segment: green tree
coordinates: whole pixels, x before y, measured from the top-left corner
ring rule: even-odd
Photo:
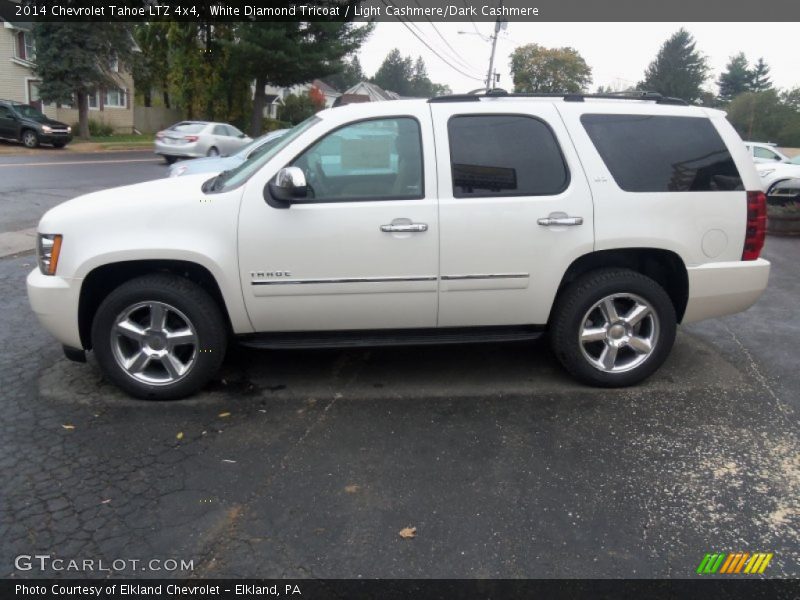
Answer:
[[[750,88],[753,92],[763,92],[772,88],[772,83],[769,76],[770,69],[763,58],[759,58],[752,71],[752,78]]]
[[[725,71],[721,74],[717,83],[719,87],[719,91],[718,98],[720,102],[727,103],[740,94],[750,90],[753,77],[753,74],[749,67],[748,62],[744,54],[740,52],[730,58]]]
[[[791,89],[780,91],[780,98],[782,103],[790,107],[796,111],[800,112],[800,87],[796,87]]]
[[[348,61],[344,61],[342,70],[324,79],[327,84],[342,92],[352,87],[362,81],[366,81],[366,76],[364,73],[357,55],[355,55]]]
[[[575,93],[583,91],[591,84],[591,69],[580,54],[571,47],[549,48],[533,43],[516,48],[512,54],[510,65],[515,91],[537,93]]]
[[[164,106],[170,108],[169,90],[169,44],[168,39],[169,23],[160,21],[137,23],[132,31],[140,52],[133,53],[132,70],[136,92],[144,107],[152,106],[152,93],[157,90],[161,92]]]
[[[770,141],[786,146],[800,145],[800,113],[790,105],[782,101],[780,95],[773,89],[762,92],[746,92],[736,97],[727,107],[727,118],[745,140]]]
[[[366,39],[372,29],[371,25],[358,25],[351,22],[310,22],[289,21],[285,22],[243,22],[238,25],[232,55],[238,69],[256,83],[250,122],[250,131],[253,136],[261,133],[263,111],[266,99],[265,86],[269,84],[286,87],[331,75],[342,70],[342,59],[356,51]],[[358,4],[362,0],[347,0],[350,5]]]
[[[644,80],[638,84],[639,89],[661,93],[666,96],[681,98],[689,102],[694,102],[702,96],[702,86],[706,80],[709,69],[706,58],[696,49],[696,42],[690,33],[682,28],[664,42],[656,57],[650,64],[645,72]]]
[[[294,125],[298,124],[316,113],[321,108],[310,94],[306,93],[300,95],[290,94],[283,98],[278,107],[278,118]]]
[[[414,64],[411,57],[405,57],[400,53],[399,49],[395,48],[388,53],[383,62],[373,77],[371,81],[385,90],[393,91],[403,96],[411,95],[412,90],[411,81],[414,75]]]
[[[130,65],[133,51],[133,41],[129,24],[121,23],[39,22],[34,25],[32,31],[37,47],[35,74],[42,80],[38,91],[43,101],[76,103],[79,116],[79,137],[89,138],[88,113],[88,96],[99,88],[116,86],[112,64],[116,60],[122,69]]]

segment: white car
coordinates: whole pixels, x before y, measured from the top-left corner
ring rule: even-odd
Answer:
[[[762,163],[756,164],[756,169],[761,179],[762,189],[769,195],[772,190],[776,185],[791,179],[800,178],[800,164],[796,164],[791,162],[785,163]]]
[[[570,373],[591,386],[627,386],[652,375],[670,353],[678,324],[734,313],[750,308],[767,286],[770,264],[759,257],[765,234],[765,197],[753,164],[737,134],[720,111],[687,105],[656,95],[613,99],[571,95],[561,98],[493,94],[351,105],[323,111],[292,129],[267,153],[215,178],[205,174],[159,180],[85,195],[49,210],[38,224],[38,266],[27,277],[28,294],[33,311],[74,360],[83,360],[90,348],[107,377],[132,396],[169,400],[196,392],[217,373],[230,340],[263,348],[283,348],[524,340],[549,332],[556,356]]]
[[[181,158],[216,157],[235,153],[252,142],[251,138],[230,124],[200,121],[183,121],[157,133],[155,137],[154,152],[159,155],[163,156],[168,165]]]
[[[749,151],[754,162],[758,164],[765,163],[790,163],[790,159],[777,148],[777,144],[771,143],[748,142],[744,142],[745,146]]]

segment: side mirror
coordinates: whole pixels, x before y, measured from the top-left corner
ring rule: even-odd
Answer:
[[[298,167],[285,167],[279,171],[277,175],[267,184],[267,189],[265,189],[265,198],[270,205],[285,208],[289,205],[298,201],[302,202],[307,196],[308,192],[308,188],[304,172]]]

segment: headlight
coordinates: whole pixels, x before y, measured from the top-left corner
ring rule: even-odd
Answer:
[[[177,166],[179,167],[174,167],[170,172],[170,177],[177,177],[183,174],[188,170],[188,166]]]
[[[72,129],[71,126],[68,126],[67,129],[67,133],[70,134],[72,133]]]
[[[42,128],[43,133],[50,134],[48,133],[52,133],[52,128],[46,125],[43,125]]]
[[[62,235],[58,234],[39,234],[37,246],[38,256],[38,263],[41,273],[45,275],[55,275],[62,242]]]

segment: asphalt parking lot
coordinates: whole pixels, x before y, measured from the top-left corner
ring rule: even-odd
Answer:
[[[124,576],[396,578],[429,577],[691,577],[706,552],[773,552],[767,576],[800,577],[800,447],[797,428],[800,400],[796,342],[800,337],[800,239],[770,238],[764,255],[774,263],[769,290],[747,313],[681,328],[674,351],[665,366],[643,386],[622,390],[596,390],[573,383],[560,369],[544,343],[361,350],[261,351],[232,348],[220,377],[198,397],[173,403],[150,403],[128,399],[103,380],[95,364],[71,364],[36,322],[25,299],[24,278],[36,261],[31,253],[0,259],[0,302],[3,306],[0,381],[0,577],[87,576],[77,573],[14,569],[16,555],[44,554],[67,559],[174,559],[193,561],[193,569],[166,573],[123,569]],[[50,204],[88,190],[163,175],[167,168],[151,161],[28,167],[3,165],[31,157],[1,158],[0,163],[0,222],[28,227]],[[400,529],[416,527],[415,538],[402,539]]]

